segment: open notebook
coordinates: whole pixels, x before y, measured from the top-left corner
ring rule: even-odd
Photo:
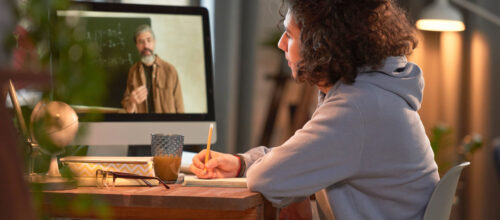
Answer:
[[[246,188],[247,186],[247,179],[245,178],[231,178],[209,179],[200,179],[193,175],[186,175],[184,178],[183,186],[196,186],[217,187],[227,187]]]

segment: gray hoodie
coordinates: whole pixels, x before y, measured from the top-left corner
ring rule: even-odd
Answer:
[[[317,192],[323,192],[337,220],[366,219],[422,219],[426,205],[439,178],[433,152],[417,111],[421,105],[424,83],[421,70],[417,65],[407,61],[405,57],[389,57],[379,70],[362,69],[353,85],[338,83],[333,86],[327,94],[320,94],[318,107],[309,121],[289,139],[280,146],[272,148],[258,147],[242,154],[248,167],[247,176],[250,190],[260,192],[277,207],[282,207]]]

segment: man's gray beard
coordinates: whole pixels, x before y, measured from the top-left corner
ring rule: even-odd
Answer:
[[[148,65],[153,63],[155,59],[155,55],[146,55],[141,57],[141,62],[144,64]]]

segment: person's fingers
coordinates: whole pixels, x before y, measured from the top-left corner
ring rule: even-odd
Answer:
[[[132,95],[131,98],[132,103],[137,104],[139,104],[138,97],[137,99],[136,95]]]
[[[146,100],[147,96],[148,95],[140,95],[138,99],[139,103],[141,103]]]
[[[203,161],[196,157],[193,157],[192,164],[198,168],[200,169],[204,169],[205,167],[205,165]]]
[[[133,90],[130,95],[131,97],[131,101],[136,104],[142,103],[147,97],[147,88],[144,86],[140,86]]]
[[[145,86],[140,86],[136,88],[131,92],[134,94],[139,94],[145,92],[143,91],[147,91],[147,90]]]
[[[140,86],[135,89],[134,88],[134,92],[139,93],[137,94],[143,93],[148,90],[147,89],[144,85],[142,86]]]
[[[130,93],[130,100],[134,103],[136,103],[136,96],[135,91],[134,91]]]
[[[147,97],[147,90],[143,90],[145,91],[139,91],[138,96],[138,98],[139,102],[143,102]]]
[[[192,164],[190,167],[190,171],[198,177],[201,178],[207,178],[205,177],[207,173],[207,172],[202,169],[201,169],[197,167]]]
[[[201,169],[205,169],[205,160],[206,150],[203,150],[201,151],[193,157],[192,162],[197,168]]]
[[[217,178],[217,173],[218,169],[207,169],[207,175],[206,173],[207,178],[208,178],[212,179]]]
[[[197,176],[199,178],[207,179],[211,179],[215,178],[214,172],[216,171],[213,169],[200,169]]]
[[[137,89],[133,91],[130,95],[131,101],[136,104],[138,104],[139,102],[140,97],[139,99],[139,94],[137,90]]]
[[[222,169],[218,168],[212,169],[205,169],[197,167],[193,165],[190,166],[190,171],[194,174],[199,178],[206,179],[225,178],[230,177],[234,177],[236,174],[234,172],[226,171]]]
[[[147,89],[144,87],[139,87],[137,93],[142,96],[145,96],[146,94],[146,97],[148,92]]]
[[[219,156],[209,160],[205,165],[207,168],[208,169],[212,169],[218,167],[220,165],[224,164],[223,161],[224,160],[223,156]]]
[[[194,173],[198,178],[208,179],[217,178],[221,178],[225,177],[224,172],[220,170],[224,162],[224,158],[225,154],[222,154],[214,151],[210,151],[210,157],[209,161],[205,165],[206,150],[202,150],[192,158],[192,164],[190,167],[190,171]],[[210,167],[206,166],[210,163]]]
[[[189,169],[193,174],[197,175],[197,173],[198,173],[200,169],[198,168],[193,164],[191,164],[189,168]]]

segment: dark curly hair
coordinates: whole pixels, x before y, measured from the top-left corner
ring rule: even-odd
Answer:
[[[359,68],[364,66],[379,67],[387,57],[409,55],[418,44],[415,28],[409,22],[404,11],[391,0],[283,0],[281,14],[284,15],[284,9],[291,14],[300,29],[300,35],[301,45],[300,50],[301,60],[298,64],[298,81],[324,86],[331,85],[340,80],[348,84],[354,83]]]

